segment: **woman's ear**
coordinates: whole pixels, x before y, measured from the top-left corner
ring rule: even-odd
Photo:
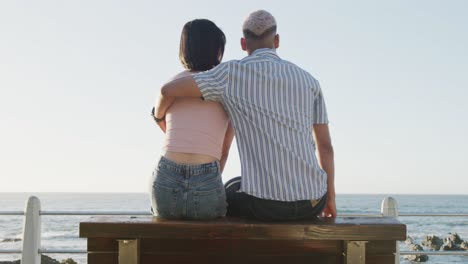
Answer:
[[[241,38],[241,42],[240,40],[241,44],[241,47],[243,51],[247,51],[247,46],[245,38]]]

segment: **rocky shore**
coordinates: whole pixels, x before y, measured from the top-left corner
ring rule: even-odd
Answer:
[[[409,250],[414,251],[457,251],[468,251],[468,240],[464,241],[457,233],[449,233],[449,236],[444,239],[438,236],[434,235],[428,235],[418,244],[414,238],[408,236],[405,242]],[[429,256],[422,254],[420,255],[413,255],[405,256],[406,260],[417,262],[425,262],[429,260]]]
[[[77,262],[70,258],[60,261],[56,260],[45,255],[41,255],[41,264],[77,264]],[[0,264],[20,264],[21,261],[19,260],[15,260],[17,261],[0,261]]]

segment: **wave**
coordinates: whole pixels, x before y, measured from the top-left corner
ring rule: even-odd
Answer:
[[[14,243],[21,242],[22,240],[22,238],[12,237],[8,237],[3,239],[2,240],[1,238],[0,243]]]
[[[75,239],[79,238],[78,234],[76,230],[67,230],[59,231],[56,230],[52,231],[47,231],[42,233],[41,235],[43,240],[58,239]]]

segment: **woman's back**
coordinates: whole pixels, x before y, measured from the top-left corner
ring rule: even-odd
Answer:
[[[191,164],[206,163],[221,159],[223,143],[229,120],[227,115],[220,103],[205,101],[200,98],[178,98],[170,107],[166,115],[166,130],[165,141],[163,147],[163,155],[169,159],[178,162]],[[190,74],[189,72],[183,72],[175,77],[178,78]]]
[[[223,108],[219,103],[202,101],[202,99],[184,98],[176,100],[169,110],[166,116],[166,136],[164,146],[164,151],[169,152],[186,153],[190,153],[195,155],[210,156],[211,160],[206,160],[203,162],[208,162],[221,159],[222,147],[228,123],[228,118]],[[189,163],[198,163],[196,159]],[[187,160],[178,162],[187,163]],[[167,157],[173,160],[171,157]]]

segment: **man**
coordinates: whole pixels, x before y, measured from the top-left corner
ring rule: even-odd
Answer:
[[[176,97],[202,97],[206,100],[221,102],[228,113],[234,128],[241,161],[242,179],[226,185],[227,189],[228,215],[251,217],[263,220],[282,221],[314,218],[318,215],[329,217],[336,217],[334,177],[334,156],[329,131],[327,113],[321,89],[317,80],[304,70],[293,64],[280,58],[276,53],[279,43],[279,36],[276,32],[277,26],[274,17],[263,9],[250,14],[243,23],[242,49],[250,55],[241,60],[228,61],[219,65],[212,70],[171,81],[163,86],[155,115],[158,120],[163,120],[167,109]],[[203,116],[195,116],[192,118],[203,118]],[[315,154],[316,149],[318,153],[318,160]]]

